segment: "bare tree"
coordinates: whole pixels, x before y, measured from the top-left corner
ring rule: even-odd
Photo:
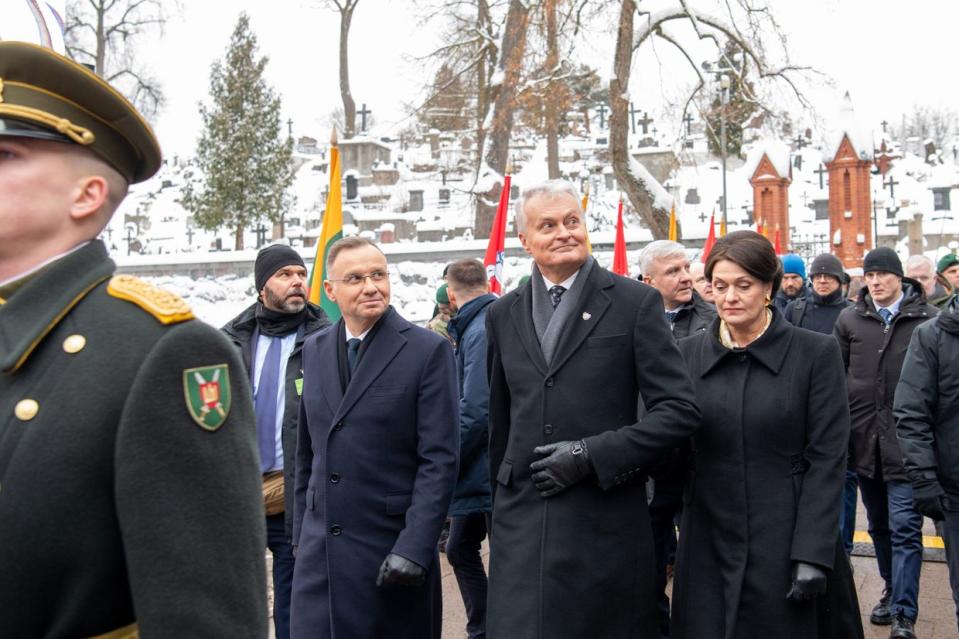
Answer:
[[[903,126],[891,128],[890,133],[891,137],[901,139],[915,137],[921,143],[928,141],[934,143],[936,149],[943,149],[953,132],[957,116],[956,112],[948,108],[941,108],[925,105],[914,105],[911,112],[903,116]]]
[[[325,0],[326,6],[337,10],[340,15],[339,56],[339,81],[341,97],[343,103],[344,125],[344,136],[348,139],[353,137],[356,133],[356,105],[350,90],[348,48],[349,33],[354,12],[359,0]]]
[[[668,234],[668,219],[671,197],[629,153],[627,132],[629,127],[628,115],[629,89],[633,52],[652,37],[656,37],[676,48],[688,61],[698,80],[687,100],[683,113],[706,86],[706,81],[686,42],[668,30],[673,23],[689,25],[698,40],[711,40],[720,52],[726,51],[725,43],[730,40],[744,57],[740,65],[728,64],[744,89],[751,86],[741,77],[751,65],[755,67],[755,76],[759,82],[776,80],[786,85],[794,97],[805,107],[810,105],[796,82],[813,70],[789,63],[785,48],[785,38],[768,7],[753,0],[725,0],[726,15],[720,18],[709,15],[694,8],[692,0],[679,0],[676,4],[654,12],[637,14],[637,0],[622,0],[612,75],[609,86],[611,113],[610,150],[614,172],[621,187],[655,238],[666,238]],[[758,94],[746,95],[761,111],[770,112]],[[777,65],[770,62],[776,55],[771,47],[776,48],[783,63]]]
[[[162,30],[167,20],[165,6],[172,5],[161,0],[68,0],[66,7],[65,44],[67,53],[76,60],[92,65],[96,73],[119,88],[149,119],[155,117],[164,104],[164,96],[161,84],[144,65],[137,63],[136,50],[141,36],[155,29]]]
[[[507,168],[509,143],[514,121],[514,111],[523,65],[531,7],[530,2],[522,0],[511,0],[503,30],[502,43],[495,71],[490,85],[491,109],[487,115],[489,144],[483,155],[484,160],[478,176],[490,185],[490,189],[485,195],[477,193],[473,232],[479,237],[488,237],[495,213],[496,203],[499,197],[503,182],[502,177]]]

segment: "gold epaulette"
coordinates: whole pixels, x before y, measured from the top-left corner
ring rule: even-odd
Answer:
[[[195,318],[193,312],[183,299],[174,293],[162,289],[133,276],[127,275],[116,275],[110,281],[106,291],[113,297],[134,303],[146,311],[163,324],[173,324]]]

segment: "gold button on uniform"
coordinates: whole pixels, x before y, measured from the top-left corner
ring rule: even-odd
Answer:
[[[37,414],[39,410],[39,406],[38,402],[32,399],[23,399],[16,404],[15,409],[15,416],[22,421],[28,421],[34,418]]]
[[[83,335],[75,334],[66,338],[63,343],[63,349],[66,353],[73,354],[77,353],[85,347],[86,343],[86,339]]]

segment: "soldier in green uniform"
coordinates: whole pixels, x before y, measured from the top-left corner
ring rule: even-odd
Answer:
[[[235,349],[214,329],[196,320],[180,298],[129,276],[114,276],[114,266],[98,236],[132,184],[149,178],[160,168],[160,149],[148,125],[126,100],[96,75],[52,51],[24,43],[0,42],[0,636],[8,639],[58,637],[266,637],[265,535],[260,476],[250,389]]]

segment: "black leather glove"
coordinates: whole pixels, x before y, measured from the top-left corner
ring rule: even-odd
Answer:
[[[825,593],[827,576],[824,570],[814,565],[802,562],[794,562],[792,570],[792,584],[786,598],[796,601],[807,601]]]
[[[560,442],[541,446],[534,449],[534,454],[544,457],[530,464],[534,484],[543,498],[552,497],[594,473],[585,442],[581,440]]]
[[[399,555],[390,553],[381,565],[376,583],[376,587],[391,586],[420,586],[426,581],[426,570],[418,564]]]
[[[913,491],[913,501],[915,510],[924,516],[928,517],[936,521],[940,521],[944,520],[943,501],[945,494],[941,486],[937,480],[933,479],[921,479],[912,483]]]

